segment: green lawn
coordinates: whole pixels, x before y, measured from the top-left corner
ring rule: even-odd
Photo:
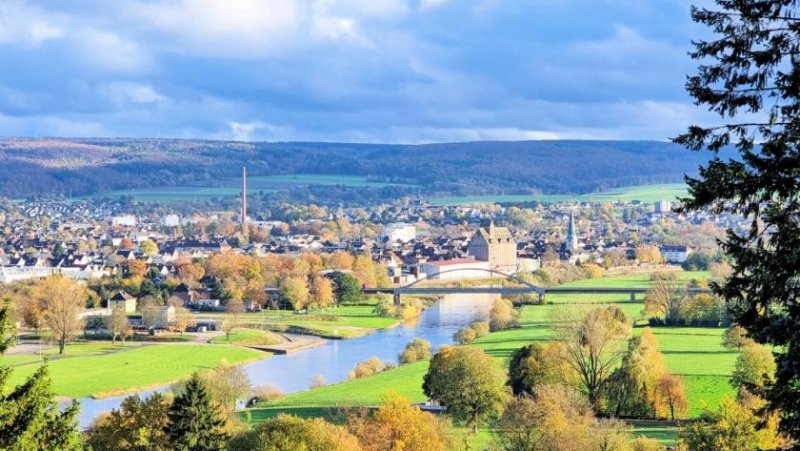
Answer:
[[[242,328],[234,330],[229,337],[223,336],[216,337],[210,340],[211,343],[216,344],[233,344],[241,346],[248,346],[271,345],[279,343],[282,341],[280,337],[276,336],[274,333],[262,330]]]
[[[600,192],[575,195],[499,195],[476,196],[444,197],[432,199],[432,205],[455,205],[472,204],[524,202],[536,201],[548,203],[569,202],[579,201],[584,202],[606,202],[629,201],[655,202],[663,199],[672,200],[688,195],[686,184],[680,183],[674,184],[661,184],[633,186],[616,188]]]
[[[232,364],[269,356],[263,352],[240,347],[226,346],[164,344],[133,347],[127,350],[101,355],[88,355],[50,360],[48,364],[53,385],[53,390],[57,395],[73,397],[83,397],[92,396],[99,397],[167,384],[181,379],[200,369],[216,367],[223,358]],[[11,378],[11,385],[20,384],[38,368],[38,363],[16,366]]]

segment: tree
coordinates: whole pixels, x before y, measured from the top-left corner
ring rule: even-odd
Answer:
[[[431,360],[429,368],[423,380],[423,390],[427,396],[438,401],[447,406],[447,412],[458,420],[463,420],[475,432],[479,424],[485,419],[500,413],[506,397],[502,380],[496,375],[492,358],[482,350],[476,348],[444,346],[434,356]]]
[[[204,384],[208,389],[212,397],[222,408],[225,413],[229,415],[235,411],[237,401],[247,393],[251,388],[251,384],[246,372],[240,365],[234,365],[223,359],[215,369],[201,372],[199,375]]]
[[[655,409],[657,417],[667,417],[667,413],[670,420],[683,417],[686,413],[688,409],[688,403],[683,382],[679,377],[668,374],[663,374],[657,381],[655,389]]]
[[[466,344],[471,342],[476,339],[476,335],[475,330],[469,327],[465,327],[460,329],[454,334],[453,338],[456,343],[461,344]]]
[[[175,322],[174,329],[182,334],[187,328],[196,326],[197,320],[195,316],[185,307],[178,305],[179,306],[174,306],[175,310]]]
[[[498,423],[495,435],[498,448],[507,451],[580,451],[593,449],[614,450],[621,448],[610,446],[612,442],[627,442],[630,438],[618,423],[609,423],[596,420],[590,404],[584,395],[572,388],[556,385],[545,385],[540,388],[534,396],[523,396],[514,398],[508,405]]]
[[[139,300],[139,311],[141,315],[142,326],[149,329],[155,327],[158,321],[160,311],[160,307],[157,301],[151,296],[147,296]]]
[[[284,302],[288,303],[296,312],[306,307],[309,300],[309,291],[306,279],[301,277],[290,276],[282,279],[279,288],[279,293]]]
[[[722,399],[716,412],[706,412],[698,421],[690,423],[680,430],[680,450],[695,451],[748,451],[781,449],[783,442],[777,431],[777,418],[774,413],[769,415],[761,425],[762,420],[755,412],[761,407],[757,405],[748,405],[728,399]]]
[[[373,356],[357,364],[348,374],[348,378],[352,380],[372,375],[380,372],[386,369],[387,365],[377,357]]]
[[[756,343],[747,336],[747,330],[736,324],[731,324],[724,333],[723,340],[723,346],[728,349],[735,349],[739,351],[744,347]]]
[[[563,368],[560,345],[554,343],[543,345],[537,342],[518,349],[512,354],[509,364],[509,379],[507,383],[511,388],[514,395],[535,394],[538,387],[551,384],[569,382],[569,368]]]
[[[104,320],[106,329],[111,333],[112,343],[116,342],[118,336],[124,344],[126,338],[132,334],[132,329],[129,323],[127,315],[123,307],[116,307],[112,309],[111,315],[106,316]]]
[[[731,382],[735,387],[746,388],[756,387],[761,388],[774,382],[774,377],[776,369],[776,364],[772,352],[764,346],[753,343],[753,344],[744,347],[740,352],[736,361]]]
[[[315,308],[326,308],[332,305],[334,298],[333,285],[329,279],[323,276],[315,275],[312,280],[311,289],[311,302]]]
[[[182,391],[177,394],[168,412],[168,424],[163,428],[169,438],[172,449],[179,451],[216,451],[225,448],[225,444],[228,437],[224,430],[226,422],[218,410],[218,406],[213,403],[209,391],[196,372],[187,382]]]
[[[84,321],[80,314],[85,310],[86,288],[77,282],[58,274],[47,277],[37,284],[34,288],[34,297],[40,301],[44,307],[43,319],[49,334],[58,345],[59,354],[63,354],[66,343],[82,332]]]
[[[300,450],[307,451],[361,451],[358,440],[343,427],[331,424],[321,418],[305,419],[280,413],[278,416],[259,425],[253,430],[233,439],[227,449],[234,451],[248,451],[252,450],[269,451]]]
[[[730,257],[733,272],[726,280],[712,285],[714,291],[729,302],[734,321],[746,329],[755,341],[776,348],[777,369],[775,383],[769,387],[766,396],[771,409],[781,411],[781,429],[796,439],[800,439],[800,360],[800,309],[795,308],[798,298],[797,282],[800,272],[796,257],[800,251],[800,229],[798,225],[800,181],[797,143],[800,138],[800,67],[796,63],[800,45],[796,1],[769,0],[752,2],[716,0],[714,8],[692,8],[693,20],[708,27],[716,34],[711,40],[697,40],[692,57],[701,61],[697,73],[688,78],[687,89],[697,103],[720,115],[722,123],[692,127],[674,140],[693,150],[708,149],[711,153],[711,161],[700,169],[698,178],[687,178],[689,197],[683,201],[686,210],[712,209],[718,213],[743,214],[750,226],[741,234],[729,229],[721,243],[722,251]],[[721,151],[735,149],[737,156],[721,156]]]
[[[447,449],[446,426],[435,416],[411,405],[410,401],[396,394],[389,394],[384,399],[381,405],[373,415],[362,409],[350,414],[347,419],[347,426],[351,433],[358,438],[364,451],[392,451],[396,450],[411,451],[443,451]]]
[[[685,291],[681,288],[675,275],[667,273],[654,280],[650,288],[645,295],[645,314],[661,315],[667,324],[677,324],[681,318],[684,310],[687,298]]]
[[[518,312],[515,310],[511,301],[504,299],[497,299],[494,303],[490,312],[489,328],[492,332],[497,331],[518,326]]]
[[[630,326],[623,312],[616,307],[594,308],[583,315],[570,314],[556,322],[556,339],[562,344],[566,361],[577,372],[583,388],[587,394],[591,403],[596,406],[602,386],[618,363],[625,351],[624,344],[630,333]]]
[[[605,397],[606,410],[609,415],[617,417],[622,416],[645,418],[651,418],[656,416],[656,393],[657,383],[661,377],[667,374],[662,354],[658,350],[658,341],[648,326],[640,336],[632,338],[629,342],[628,352],[623,356],[621,365],[609,378],[602,390]]]
[[[129,396],[122,401],[119,409],[115,409],[96,418],[84,434],[86,444],[90,446],[93,451],[166,451],[171,449],[168,437],[165,431],[167,424],[170,404],[163,394],[156,392],[148,398],[143,400],[137,395]]]
[[[355,304],[363,301],[363,293],[359,280],[348,274],[339,271],[332,273],[331,278],[333,282],[335,296],[337,305],[346,304]],[[334,255],[339,255],[343,253],[338,253]]]
[[[49,449],[69,451],[82,449],[77,430],[77,415],[79,411],[78,403],[74,401],[63,410],[59,406],[50,390],[50,381],[46,365],[42,365],[24,384],[11,388],[6,386],[13,367],[2,365],[0,369],[0,449],[6,450],[35,451],[42,449]],[[14,343],[15,326],[9,300],[5,298],[0,306],[0,359]]]
[[[148,239],[139,242],[139,249],[141,253],[150,256],[158,254],[159,251],[156,243]]]
[[[432,353],[431,343],[424,339],[416,338],[407,344],[403,352],[399,355],[398,360],[402,364],[412,363],[418,361],[430,359]]]
[[[230,335],[233,331],[233,330],[239,326],[241,316],[245,311],[244,305],[242,301],[233,297],[228,302],[226,306],[226,314],[223,320],[222,328],[226,335],[226,340],[230,341]]]

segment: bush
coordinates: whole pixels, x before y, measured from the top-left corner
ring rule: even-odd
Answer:
[[[381,299],[377,304],[373,310],[374,314],[381,317],[393,317],[397,316],[397,309],[392,301],[385,299]]]
[[[475,330],[469,327],[465,327],[458,330],[454,335],[454,341],[460,344],[466,344],[471,342],[475,340],[476,336]]]
[[[489,322],[475,322],[470,325],[470,328],[475,331],[476,338],[480,338],[490,333]]]
[[[498,299],[494,304],[490,312],[489,330],[493,332],[510,328],[518,327],[518,313],[514,310],[513,305],[510,301],[503,299]]]
[[[378,358],[373,356],[368,359],[357,364],[348,374],[348,378],[352,380],[378,373],[387,369],[387,364]]]
[[[398,359],[401,365],[402,364],[412,363],[417,361],[426,360],[430,358],[432,354],[432,350],[430,342],[421,338],[417,338],[408,343],[402,353],[401,352]]]
[[[266,384],[264,385],[260,385],[253,387],[252,392],[253,396],[251,401],[260,402],[264,402],[277,400],[281,399],[285,397],[285,393],[281,389],[276,386],[272,384]]]
[[[403,321],[410,321],[415,319],[419,317],[422,311],[422,308],[418,300],[413,302],[407,303],[403,305],[396,311],[396,315]]]

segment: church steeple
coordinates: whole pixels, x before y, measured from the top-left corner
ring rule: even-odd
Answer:
[[[574,252],[578,247],[578,241],[576,231],[574,216],[574,212],[571,211],[569,221],[567,232],[565,247],[567,251]]]

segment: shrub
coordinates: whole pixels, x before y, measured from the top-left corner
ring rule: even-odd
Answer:
[[[325,379],[321,374],[316,374],[318,375],[313,376],[311,380],[310,388],[313,389],[322,387],[326,385],[327,385],[327,383]]]
[[[515,327],[519,326],[517,317],[518,313],[514,310],[513,305],[510,301],[503,299],[498,299],[494,304],[490,312],[489,330],[493,332]]]
[[[374,356],[357,364],[348,374],[348,378],[352,380],[372,375],[387,369],[386,363]]]
[[[432,354],[431,344],[426,340],[420,338],[416,338],[407,344],[404,351],[399,355],[399,359],[400,364],[412,363],[417,361],[426,360],[430,358]]]
[[[252,400],[256,402],[264,402],[277,400],[285,397],[285,393],[281,389],[275,385],[271,384],[267,384],[263,385],[260,385],[253,387],[252,392],[253,396]]]
[[[374,314],[381,317],[393,317],[397,316],[397,309],[392,301],[385,299],[380,299],[373,310]]]
[[[458,330],[454,335],[454,341],[460,344],[466,344],[471,342],[475,340],[476,336],[475,330],[469,327],[465,327]]]
[[[490,333],[489,322],[475,322],[470,325],[470,328],[475,331],[476,338],[480,338]]]

